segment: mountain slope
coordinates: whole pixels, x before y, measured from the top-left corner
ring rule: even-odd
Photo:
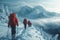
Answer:
[[[37,6],[33,8],[32,8],[28,6],[23,6],[19,12],[17,14],[19,15],[17,16],[24,17],[32,19],[45,18],[47,18],[56,17],[54,16],[59,17],[58,15],[60,15],[60,14],[58,14],[54,12],[49,12],[45,10],[42,6]]]

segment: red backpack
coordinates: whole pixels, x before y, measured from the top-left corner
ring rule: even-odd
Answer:
[[[16,26],[18,23],[18,19],[17,21],[16,15],[17,14],[14,13],[10,14],[9,19],[8,25],[9,24],[11,26]]]

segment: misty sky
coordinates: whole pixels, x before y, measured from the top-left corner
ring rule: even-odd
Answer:
[[[0,4],[7,4],[11,6],[11,7],[15,7],[16,8],[22,6],[20,5],[24,5],[35,6],[40,5],[44,7],[45,9],[49,11],[54,12],[60,13],[60,0],[0,0]],[[15,6],[16,5],[18,6]]]

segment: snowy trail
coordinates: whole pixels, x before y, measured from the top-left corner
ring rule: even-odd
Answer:
[[[21,23],[20,26],[17,28],[18,30],[17,30],[16,38],[17,40],[46,40],[42,36],[40,32],[40,31],[37,30],[37,29],[33,26],[32,27],[29,27],[27,26],[27,29],[25,31],[23,25]],[[0,33],[3,36],[0,36],[0,38],[2,40],[4,39],[4,40],[8,40],[8,38],[11,39],[11,32],[10,31],[11,29],[9,29],[9,33],[8,36],[10,36],[7,38],[7,30],[8,30],[8,27],[3,27],[1,26],[2,29],[0,29],[1,30]],[[3,32],[2,32],[2,29],[5,29],[5,30],[3,30]],[[6,26],[6,25],[3,25]],[[2,32],[2,33],[1,32]],[[3,34],[2,34],[3,33]]]
[[[21,34],[16,38],[20,39],[19,38],[22,40],[29,40],[27,39],[32,40],[44,40],[40,32],[38,32],[33,26],[31,27],[27,27],[27,30],[23,30]]]

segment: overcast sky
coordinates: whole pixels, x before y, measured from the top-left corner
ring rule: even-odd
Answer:
[[[16,5],[17,5],[18,8],[20,6],[26,4],[30,6],[34,6],[39,5],[43,6],[46,10],[53,12],[55,12],[60,13],[60,0],[0,0],[0,3],[3,3],[1,4],[5,3],[11,5],[11,6]]]

